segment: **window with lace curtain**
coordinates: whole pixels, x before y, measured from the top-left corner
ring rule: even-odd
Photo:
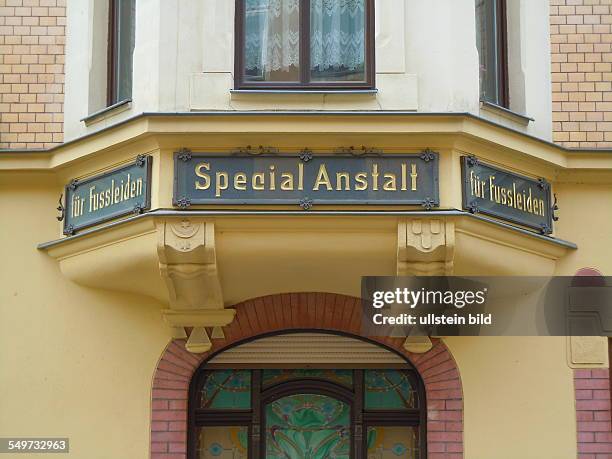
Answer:
[[[356,89],[372,89],[374,85],[373,0],[236,0],[236,89],[262,88],[275,89],[315,89],[319,88]]]

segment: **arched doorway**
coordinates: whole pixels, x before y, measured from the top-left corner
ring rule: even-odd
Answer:
[[[184,459],[188,457],[188,402],[198,368],[204,368],[203,363],[214,364],[222,361],[221,357],[235,355],[240,346],[267,336],[297,332],[336,333],[351,337],[360,343],[366,342],[360,336],[361,303],[358,298],[326,293],[297,293],[272,295],[246,301],[234,306],[236,313],[235,321],[223,329],[225,337],[212,340],[213,347],[209,352],[202,354],[192,354],[185,350],[185,340],[176,339],[171,341],[162,354],[153,377],[151,408],[151,459]],[[373,338],[368,342],[379,345],[373,349],[384,349],[384,353],[373,354],[370,359],[384,362],[385,368],[396,369],[397,360],[387,361],[383,355],[392,356],[405,364],[409,362],[420,378],[424,387],[426,403],[426,440],[427,458],[459,459],[463,457],[463,394],[460,374],[452,355],[442,340],[433,338],[433,348],[423,354],[415,354],[405,351],[403,338]],[[309,343],[311,350],[319,352],[310,356],[316,363],[331,363],[329,353],[322,351],[323,345],[317,350]],[[259,349],[259,356],[270,354],[270,349]],[[283,361],[280,368],[291,368],[288,361]],[[229,361],[236,369],[241,365],[236,361]],[[292,356],[291,349],[285,348],[285,355]],[[349,361],[349,354],[344,354],[339,358]]]
[[[191,384],[189,404],[189,458],[206,459],[226,458],[239,459],[261,458],[272,459],[302,458],[317,459],[385,458],[404,459],[421,459],[426,457],[426,400],[423,382],[415,369],[406,359],[379,345],[339,334],[293,332],[259,338],[226,350],[203,363],[196,372]]]

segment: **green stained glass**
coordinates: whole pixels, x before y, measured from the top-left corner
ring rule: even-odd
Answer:
[[[367,459],[414,459],[418,458],[419,449],[418,448],[418,427],[392,426],[372,426],[367,428]]]
[[[365,391],[365,409],[396,410],[408,409],[416,407],[416,395],[408,375],[404,372],[396,370],[367,370],[364,375]]]
[[[203,427],[199,429],[198,442],[198,459],[247,459],[248,455],[248,428],[245,426],[218,426],[212,427]]]
[[[229,369],[225,370],[212,371],[206,375],[206,378],[201,391],[201,407],[209,409],[250,409],[251,405],[251,372],[247,370],[233,370]]]
[[[312,394],[298,394],[281,398],[267,405],[265,409],[266,423],[266,459],[350,459],[350,427],[351,417],[349,405],[341,401],[328,396]]]
[[[263,371],[262,378],[262,383],[264,387],[282,382],[304,378],[313,378],[326,380],[349,387],[353,386],[353,371],[342,369],[338,370],[330,369],[268,369]]]

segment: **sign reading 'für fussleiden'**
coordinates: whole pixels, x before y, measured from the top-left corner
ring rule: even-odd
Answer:
[[[403,154],[362,156],[346,155],[313,155],[308,150],[294,155],[275,154],[234,156],[184,152],[175,154],[175,177],[174,204],[182,208],[195,204],[297,204],[307,210],[318,204],[346,204],[419,205],[429,209],[439,204],[438,183],[438,154],[427,150],[417,154]]]
[[[481,213],[493,216],[537,230],[544,234],[551,234],[553,221],[550,184],[544,179],[533,179],[483,163],[473,156],[463,156],[462,161],[463,187],[463,208],[473,213]]]
[[[71,235],[81,229],[134,213],[138,214],[150,208],[150,190],[151,156],[140,155],[131,163],[85,180],[72,180],[65,188],[64,234]]]

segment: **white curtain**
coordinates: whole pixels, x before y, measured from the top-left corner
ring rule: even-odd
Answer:
[[[246,0],[245,19],[245,66],[248,75],[257,73],[259,77],[266,79],[266,74],[270,72],[288,72],[292,66],[299,67],[299,0]],[[310,22],[311,46],[311,68],[320,71],[334,69],[353,70],[363,68],[365,51],[365,0],[311,0]]]
[[[246,0],[245,66],[249,74],[256,70],[263,78],[268,72],[289,71],[291,66],[297,68],[299,64],[299,0]]]
[[[365,36],[365,0],[311,0],[310,28],[311,32],[311,68],[321,71],[332,69],[340,69],[355,70],[363,67],[365,50],[364,42]]]

